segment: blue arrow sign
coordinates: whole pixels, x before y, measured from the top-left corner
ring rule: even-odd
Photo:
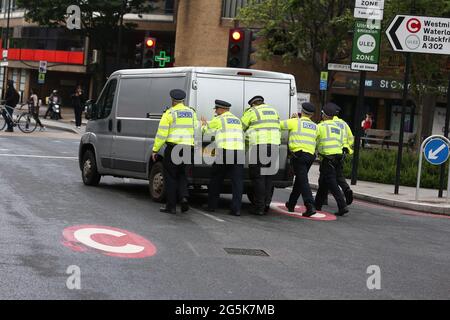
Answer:
[[[429,141],[425,146],[424,151],[424,155],[426,159],[430,164],[435,165],[440,165],[446,162],[450,156],[450,152],[449,147],[444,140],[440,138],[436,138]]]

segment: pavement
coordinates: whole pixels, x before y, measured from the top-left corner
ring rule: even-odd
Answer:
[[[351,186],[354,193],[354,198],[378,204],[394,207],[413,210],[428,213],[443,215],[450,215],[450,202],[447,201],[447,191],[444,192],[444,198],[438,198],[438,190],[420,188],[419,201],[415,201],[416,189],[417,188],[400,186],[400,191],[398,195],[394,194],[395,187],[392,185],[363,181],[358,181],[356,186]],[[309,180],[311,185],[314,189],[318,189],[319,169],[319,164],[314,164],[311,168],[309,175]]]
[[[48,128],[69,132],[75,134],[80,134],[84,133],[86,124],[87,124],[87,120],[83,118],[82,123],[81,129],[77,129],[75,125],[74,114],[72,109],[68,108],[62,108],[61,114],[63,119],[57,120],[43,119],[43,115],[44,116],[48,106],[44,106],[40,108],[40,118],[43,125]]]
[[[201,209],[207,198],[201,195],[191,198],[193,209],[187,214],[168,215],[159,212],[159,205],[149,198],[147,181],[103,177],[99,187],[88,187],[83,185],[77,159],[79,136],[67,133],[70,139],[51,136],[0,136],[0,192],[2,196],[0,210],[0,299],[206,299],[267,300],[290,299],[450,299],[450,244],[448,240],[450,218],[355,201],[348,216],[326,220],[301,218],[300,214],[288,215],[282,205],[289,195],[289,190],[276,190],[271,210],[267,216],[259,217],[248,214],[249,202],[245,198],[241,217],[229,216],[230,196],[223,196],[219,210],[209,214]],[[133,259],[106,254],[104,250],[67,242],[66,230],[79,225],[117,228],[135,233],[153,244],[155,250],[151,256]],[[266,256],[235,255],[226,252],[224,248],[253,249],[265,250]],[[91,241],[112,243],[116,246],[122,246],[124,239],[97,235],[91,237]],[[379,268],[379,290],[369,286],[374,269]],[[79,270],[79,287],[73,287],[72,270]],[[323,215],[328,217],[337,207],[332,199]]]

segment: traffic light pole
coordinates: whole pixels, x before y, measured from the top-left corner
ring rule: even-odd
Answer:
[[[4,44],[5,42],[4,50],[9,50],[9,32],[10,24],[11,4],[11,0],[7,0],[8,9],[7,14],[7,23],[6,34]],[[3,70],[3,93],[2,91],[3,101],[6,97],[7,81],[7,79],[8,68],[6,65]]]
[[[123,25],[124,13],[126,4],[126,0],[122,0],[122,2],[120,14],[120,18],[118,34],[118,46],[116,54],[116,66],[117,70],[121,69],[121,51],[122,47],[123,31]]]

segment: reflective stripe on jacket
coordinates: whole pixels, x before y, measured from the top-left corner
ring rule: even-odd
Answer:
[[[313,155],[315,154],[317,137],[318,133],[318,127],[310,118],[306,117],[303,117],[286,120],[281,122],[281,130],[289,130],[289,148],[293,153],[301,151],[306,152]]]
[[[278,113],[275,108],[274,108],[264,104],[247,109],[242,118],[242,122],[243,128],[246,133],[246,137],[251,147],[252,145],[267,144],[271,144],[280,145],[281,143],[280,121]]]
[[[318,126],[318,134],[317,147],[319,155],[325,156],[338,155],[342,155],[343,151],[343,130],[332,120],[327,120],[322,122]]]
[[[158,152],[165,143],[188,145],[194,146],[194,139],[195,131],[198,126],[197,116],[195,111],[181,103],[180,103],[167,110],[163,115],[160,121],[153,148],[153,152]]]

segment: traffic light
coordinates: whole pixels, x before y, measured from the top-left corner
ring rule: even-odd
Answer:
[[[143,66],[145,68],[153,68],[154,66],[154,61],[156,45],[156,39],[151,37],[146,37],[144,43]]]
[[[135,45],[135,58],[134,62],[135,66],[141,68],[143,63],[143,43],[139,43]]]
[[[250,68],[256,62],[251,59],[251,55],[256,51],[252,46],[253,41],[255,41],[256,37],[251,30],[247,29],[239,28],[235,28],[230,30],[229,35],[228,56],[227,61],[227,67],[240,68]]]

